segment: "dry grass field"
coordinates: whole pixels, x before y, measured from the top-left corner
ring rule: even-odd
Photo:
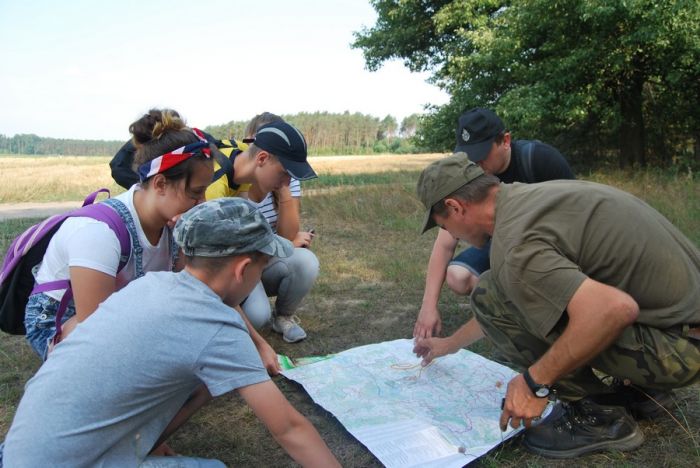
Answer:
[[[312,247],[321,262],[321,276],[298,313],[309,337],[301,343],[287,344],[268,328],[261,332],[278,353],[296,357],[327,354],[371,343],[410,337],[423,292],[425,270],[434,234],[418,235],[423,211],[413,192],[420,168],[440,155],[351,157],[347,159],[336,157],[311,159],[322,177],[306,191],[302,207],[303,225],[316,228],[317,236]],[[598,467],[605,466],[628,467],[700,467],[700,384],[676,392],[677,402],[672,416],[640,423],[647,439],[643,446],[633,452],[596,454],[569,461],[555,461],[532,455],[521,449],[518,437],[500,446],[471,466],[494,467]],[[193,417],[171,440],[170,444],[178,453],[219,458],[229,466],[278,467],[296,466],[237,396],[230,394],[218,399]],[[692,176],[642,172],[598,171],[581,174],[582,178],[615,185],[650,202],[699,245],[700,241],[700,189]],[[38,162],[0,158],[3,197],[30,191],[38,182],[45,183],[44,200],[62,200],[61,193],[81,195],[110,181],[105,159],[79,158],[56,160]],[[337,422],[335,418],[313,402],[301,387],[281,377],[274,379],[292,404],[311,420],[343,465],[349,467],[377,467],[379,462]],[[22,337],[0,336],[0,441],[7,432],[25,383],[40,365]],[[439,306],[443,316],[443,333],[450,334],[470,317],[468,300],[444,290]],[[31,223],[29,219],[0,222],[0,252],[4,252],[10,240]],[[491,345],[484,339],[469,349],[491,357]],[[28,167],[38,172],[19,183]],[[334,185],[348,188],[341,190],[313,190]],[[5,183],[16,184],[14,190],[6,191]]]
[[[105,187],[110,189],[114,195],[124,190],[111,179],[108,157],[81,157],[71,156],[37,157],[30,156],[12,157],[0,157],[0,204],[34,202],[77,201],[98,188]],[[319,156],[310,158],[310,162],[319,175],[370,173],[419,170],[433,160],[443,155],[437,154],[420,154],[415,155],[337,156]]]

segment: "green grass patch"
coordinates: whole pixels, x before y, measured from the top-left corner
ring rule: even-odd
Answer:
[[[22,232],[34,224],[42,220],[39,218],[25,218],[23,219],[12,219],[0,222],[0,256],[4,257],[5,252],[13,240]]]
[[[316,179],[312,179],[303,183],[304,189],[314,189],[332,187],[345,187],[349,186],[360,187],[369,185],[390,184],[414,184],[418,177],[419,171],[398,171],[394,172],[365,173],[349,174],[327,174]]]

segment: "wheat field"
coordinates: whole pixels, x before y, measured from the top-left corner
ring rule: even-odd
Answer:
[[[80,200],[87,194],[101,187],[109,188],[113,194],[123,191],[111,178],[109,164],[110,157],[92,157],[58,156],[45,157],[27,156],[11,157],[0,157],[0,203],[47,202]],[[310,157],[309,161],[319,175],[336,174],[376,173],[398,171],[420,170],[432,161],[444,155],[434,154],[347,156],[324,156]]]

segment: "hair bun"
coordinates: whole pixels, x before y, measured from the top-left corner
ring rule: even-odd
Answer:
[[[170,109],[151,109],[142,117],[130,125],[129,130],[133,137],[134,142],[137,146],[145,144],[154,139],[158,139],[164,134],[171,131],[177,131],[186,128],[186,124],[177,111]]]

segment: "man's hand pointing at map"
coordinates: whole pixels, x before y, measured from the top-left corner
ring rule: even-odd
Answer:
[[[413,352],[419,357],[423,358],[422,366],[426,366],[434,359],[447,354],[452,354],[458,351],[459,349],[470,345],[484,336],[484,335],[476,319],[472,318],[452,335],[446,338],[415,338]]]
[[[413,351],[418,357],[423,358],[421,365],[426,367],[432,360],[445,355],[454,353],[458,348],[454,350],[450,348],[450,338],[416,338]]]

